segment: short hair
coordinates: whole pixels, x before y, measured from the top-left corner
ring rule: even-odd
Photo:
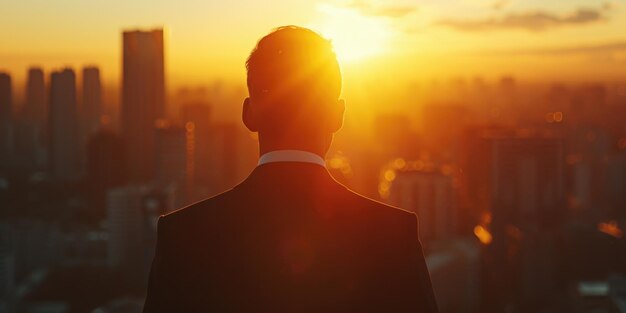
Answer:
[[[301,101],[303,96],[316,99],[330,97],[338,99],[341,92],[342,79],[339,64],[330,41],[310,29],[296,26],[283,26],[277,28],[258,42],[246,62],[248,90],[251,98],[263,98],[269,102],[296,101]]]

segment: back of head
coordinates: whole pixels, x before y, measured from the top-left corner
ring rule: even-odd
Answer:
[[[341,90],[342,79],[338,62],[330,42],[311,30],[294,26],[284,26],[277,29],[260,40],[246,62],[247,72],[247,83],[251,102],[262,121],[259,125],[259,131],[272,132],[296,131],[307,132],[319,129],[333,110],[332,106],[337,103]]]

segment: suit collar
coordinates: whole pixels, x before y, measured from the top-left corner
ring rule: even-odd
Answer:
[[[275,150],[265,153],[260,156],[259,160],[258,165],[262,165],[270,163],[283,162],[290,162],[307,163],[316,164],[325,167],[325,163],[324,159],[320,156],[314,153],[308,151],[298,150]]]

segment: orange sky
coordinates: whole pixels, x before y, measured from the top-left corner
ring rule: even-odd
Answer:
[[[128,0],[95,1],[67,0],[44,1],[36,0],[21,0],[4,3],[0,27],[5,35],[0,36],[0,71],[9,71],[18,86],[22,84],[28,65],[41,65],[47,71],[69,65],[77,69],[88,64],[100,65],[104,80],[109,84],[118,84],[120,68],[121,34],[122,29],[165,27],[167,31],[166,46],[166,62],[169,87],[207,84],[217,79],[243,83],[245,58],[258,38],[279,25],[294,24],[311,27],[334,40],[347,77],[367,74],[404,80],[474,76],[493,77],[510,74],[531,79],[595,80],[626,79],[626,0],[612,1],[574,0],[564,1],[550,0],[434,0],[406,1],[334,0],[322,1],[288,0],[243,1],[155,0],[134,1]]]

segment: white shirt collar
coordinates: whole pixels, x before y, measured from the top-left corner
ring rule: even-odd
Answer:
[[[299,150],[275,150],[266,153],[260,156],[258,163],[260,165],[277,162],[296,162],[311,163],[319,165],[325,168],[325,162],[323,158],[318,155],[311,152]]]

